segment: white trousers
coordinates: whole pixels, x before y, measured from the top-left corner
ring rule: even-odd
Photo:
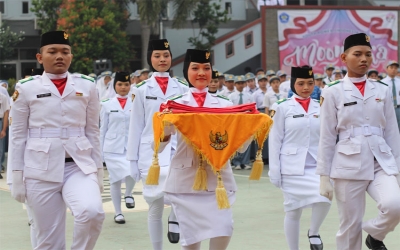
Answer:
[[[70,209],[74,217],[74,224],[73,241],[71,249],[78,250],[89,250],[93,249],[101,231],[102,226],[105,216],[102,206],[102,201],[97,179],[97,175],[93,173],[86,176],[75,163],[66,163],[64,179],[63,183],[55,182],[50,182],[33,179],[25,178],[27,205],[30,207],[35,225],[37,244],[34,249],[47,250],[62,250],[66,249],[65,240],[66,216],[66,206]]]
[[[373,181],[365,180],[354,180],[334,179],[334,188],[339,212],[340,222],[340,227],[336,236],[337,250],[362,250],[362,229],[374,238],[378,240],[383,241],[386,236],[389,232],[393,231],[400,221],[400,189],[396,177],[387,175],[381,168],[377,162],[375,162],[375,177]],[[362,221],[365,211],[366,200],[365,191],[376,201],[378,210],[378,216],[363,223]]]

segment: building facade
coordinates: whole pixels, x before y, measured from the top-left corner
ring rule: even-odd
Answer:
[[[242,74],[261,66],[276,69],[278,59],[274,53],[278,51],[276,46],[277,38],[276,30],[273,28],[277,21],[274,9],[269,8],[264,16],[260,15],[259,5],[267,5],[274,0],[211,0],[218,3],[227,11],[230,18],[230,22],[220,25],[216,42],[212,49],[214,66],[225,73]],[[38,51],[41,31],[37,25],[36,14],[31,12],[32,0],[0,0],[1,23],[6,23],[14,32],[25,31],[24,40],[15,46],[15,54],[12,60],[0,63],[0,79],[21,78],[25,68],[39,67],[35,56]],[[172,29],[172,22],[175,12],[173,3],[169,2],[167,8],[163,11],[161,21],[163,28],[157,27],[152,31],[152,39],[162,36],[170,41],[173,58],[173,69],[174,75],[182,76],[183,56],[186,50],[191,47],[187,39],[199,33],[199,28],[191,23],[193,17],[189,17],[186,25],[180,29]],[[341,6],[378,6],[382,5],[391,6],[400,6],[399,0],[283,0],[284,5],[299,5],[322,6],[326,5]],[[126,31],[138,53],[130,59],[131,71],[142,68],[140,57],[141,53],[141,30],[138,10],[136,4],[130,3],[129,7],[130,17]],[[268,62],[263,58],[268,54]]]

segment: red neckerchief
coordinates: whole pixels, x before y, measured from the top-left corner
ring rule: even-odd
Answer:
[[[365,88],[366,82],[366,80],[363,80],[365,81],[354,83],[353,83],[359,90],[363,97],[364,95]]]
[[[167,88],[169,77],[156,77],[155,75],[155,78],[161,89],[164,94],[165,95]]]
[[[308,109],[310,101],[311,98],[304,99],[300,99],[296,98],[295,99],[303,108],[307,113],[308,111]]]
[[[203,107],[204,103],[207,93],[208,92],[204,92],[202,93],[192,93],[193,96],[197,103],[199,107]]]
[[[123,110],[125,106],[127,101],[127,98],[121,98],[117,97],[118,100],[122,108]]]
[[[65,79],[51,79],[51,80],[54,84],[58,90],[60,94],[61,95],[62,95],[65,88],[67,82],[67,78],[63,78]]]

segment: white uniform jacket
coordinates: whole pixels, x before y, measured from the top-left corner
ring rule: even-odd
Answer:
[[[101,151],[107,153],[114,153],[123,154],[125,149],[127,148],[129,126],[131,111],[132,103],[129,95],[123,110],[116,96],[111,99],[105,100],[101,102],[102,107],[100,113],[100,119],[101,123],[100,128],[100,139]]]
[[[308,112],[293,98],[289,98],[277,105],[273,119],[274,123],[269,134],[269,153],[270,179],[281,179],[281,174],[286,175],[304,175],[304,170],[308,152],[316,161],[319,140],[320,128],[320,118],[319,120],[320,110],[319,101],[311,99],[308,108]]]
[[[330,176],[332,178],[359,180],[374,180],[374,157],[376,159],[384,171],[389,175],[396,175],[399,173],[400,161],[400,137],[394,109],[392,101],[392,91],[387,85],[377,81],[366,80],[364,96],[363,97],[357,88],[346,75],[344,79],[339,80],[336,84],[330,84],[332,85],[323,91],[323,102],[321,108],[321,133],[318,153],[317,174]],[[336,143],[338,134],[340,140]]]
[[[68,79],[62,95],[45,73],[19,81],[17,85],[18,97],[15,101],[11,110],[13,133],[12,131],[11,147],[13,158],[11,162],[13,170],[23,170],[26,178],[55,182],[62,182],[64,173],[66,155],[72,158],[81,170],[86,174],[97,172],[97,168],[102,168],[99,134],[99,101],[96,88],[92,78],[79,74],[67,74]]]
[[[133,89],[131,94],[134,98],[131,110],[130,125],[127,150],[127,159],[131,161],[135,161],[139,160],[139,151],[141,157],[149,159],[150,163],[154,152],[150,145],[154,141],[153,129],[153,117],[154,113],[159,111],[160,105],[164,102],[173,97],[184,93],[188,91],[188,87],[184,83],[170,77],[165,96],[154,77],[158,76],[163,77],[169,77],[169,72],[154,72],[150,78],[138,84]],[[159,155],[159,163],[163,166],[170,163],[170,153],[167,152]],[[139,162],[139,168],[145,167],[149,168],[150,164],[147,166],[140,166]]]
[[[197,169],[199,165],[199,157],[195,152],[192,147],[185,142],[182,135],[178,132],[177,139],[177,151],[172,159],[167,179],[165,184],[164,191],[172,193],[188,193],[205,192],[203,191],[195,191],[192,187],[194,182]],[[203,107],[211,107],[220,108],[230,106],[232,106],[232,102],[219,95],[207,93]],[[232,172],[232,170],[228,161],[221,174],[223,179],[224,185],[227,191],[236,191],[237,187]],[[205,168],[207,173],[207,191],[215,191],[217,184],[217,177],[213,172],[210,166],[208,164]],[[198,105],[192,94],[189,92],[178,98],[174,98],[174,101],[189,106],[198,107]],[[160,143],[160,147],[159,151],[162,152],[167,143]],[[195,128],[201,129],[201,125]],[[244,148],[246,151],[248,144]]]

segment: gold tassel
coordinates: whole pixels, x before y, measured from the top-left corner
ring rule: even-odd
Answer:
[[[219,170],[216,172],[218,180],[216,191],[216,197],[219,210],[220,209],[225,209],[230,208],[230,204],[228,198],[226,190],[223,183],[222,177]]]
[[[150,168],[149,169],[148,175],[146,179],[146,185],[158,185],[159,178],[160,172],[160,168],[158,160],[158,156],[155,152],[154,154],[152,164]]]
[[[203,165],[203,159],[201,154],[199,154],[199,166],[196,172],[195,180],[192,189],[198,191],[203,191],[207,190],[207,174],[204,166]]]
[[[260,180],[261,176],[263,171],[264,165],[262,158],[262,149],[257,150],[256,159],[254,163],[253,164],[252,170],[249,177],[249,180]]]

